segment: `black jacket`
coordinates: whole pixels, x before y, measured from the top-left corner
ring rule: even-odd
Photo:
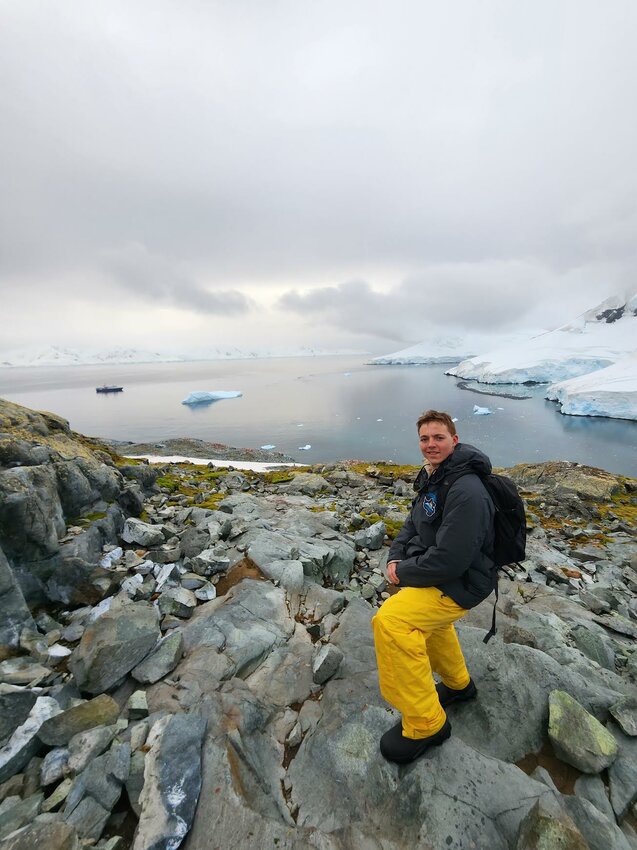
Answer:
[[[494,534],[494,505],[479,476],[491,473],[491,463],[487,456],[471,445],[458,443],[450,456],[429,476],[423,467],[413,487],[419,492],[413,503],[410,515],[390,548],[389,559],[400,561],[396,571],[400,582],[398,587],[437,587],[464,608],[474,607],[489,595],[495,587],[496,571],[492,558]],[[448,489],[441,514],[437,504],[440,486],[447,476],[464,472]]]

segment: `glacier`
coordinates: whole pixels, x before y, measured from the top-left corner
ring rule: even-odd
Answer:
[[[637,329],[637,293],[629,297],[613,296],[567,325],[518,342],[511,346],[501,346],[463,361],[445,374],[489,384],[510,383],[556,383],[578,377],[610,366],[635,350],[635,333]]]
[[[619,360],[612,365],[593,373],[553,384],[547,389],[546,398],[557,402],[562,413],[581,416],[599,416],[637,421],[637,351]]]
[[[219,400],[239,397],[243,394],[239,391],[193,391],[180,403],[188,405],[208,404]]]

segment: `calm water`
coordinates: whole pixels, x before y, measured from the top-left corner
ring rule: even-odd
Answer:
[[[481,395],[458,388],[456,379],[445,376],[441,367],[366,366],[360,357],[320,357],[139,365],[0,369],[0,396],[35,409],[52,411],[68,419],[73,429],[91,435],[134,441],[158,441],[171,437],[195,437],[247,448],[275,443],[277,449],[307,463],[356,458],[415,463],[420,461],[414,422],[423,409],[431,407],[449,411],[456,418],[460,439],[483,448],[497,466],[559,458],[581,462],[637,477],[637,423],[559,415],[555,405],[542,399],[542,387],[530,390],[531,398],[521,400]],[[194,408],[179,403],[194,390],[240,390],[244,396]],[[95,387],[104,384],[124,385],[123,393],[105,395],[95,393]],[[494,415],[473,416],[473,404],[490,407]],[[307,451],[298,450],[307,443],[313,447]]]

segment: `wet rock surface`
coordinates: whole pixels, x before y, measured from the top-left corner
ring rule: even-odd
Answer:
[[[266,847],[327,850],[415,850],[564,847],[621,850],[637,847],[633,825],[637,791],[637,563],[635,482],[571,463],[538,464],[509,470],[524,493],[529,531],[527,561],[502,573],[496,636],[486,647],[482,640],[491,623],[493,599],[477,607],[457,627],[478,693],[476,701],[449,706],[452,739],[411,766],[398,767],[382,759],[378,739],[397,719],[379,695],[370,618],[390,592],[384,576],[388,544],[408,511],[416,469],[361,462],[257,474],[190,465],[153,467],[118,458],[110,448],[73,434],[64,421],[0,401],[0,493],[7,497],[0,512],[0,611],[7,614],[0,650],[0,850],[30,848],[119,850],[181,846],[190,850]],[[23,528],[13,523],[38,510]]]

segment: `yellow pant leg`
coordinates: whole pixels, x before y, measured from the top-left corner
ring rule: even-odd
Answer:
[[[403,588],[384,603],[372,620],[381,692],[384,698],[401,713],[404,737],[417,739],[435,734],[444,724],[446,716],[439,702],[432,674],[432,664],[450,687],[462,687],[469,683],[469,676],[453,625],[466,611],[435,588]]]

